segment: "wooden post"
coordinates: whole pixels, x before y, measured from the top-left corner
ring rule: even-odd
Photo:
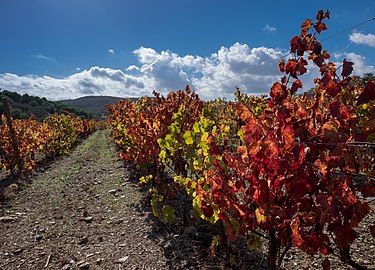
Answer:
[[[7,122],[7,126],[8,126],[12,142],[12,147],[15,155],[17,159],[17,164],[19,172],[20,173],[21,173],[23,169],[23,165],[21,157],[20,158],[19,146],[17,138],[15,131],[13,127],[8,100],[6,97],[2,97],[0,100],[2,100],[3,103],[4,113],[6,117]]]

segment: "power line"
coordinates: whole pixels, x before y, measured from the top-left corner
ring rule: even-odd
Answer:
[[[331,35],[321,40],[322,41],[324,41],[328,39],[343,33],[353,29],[357,27],[365,24],[371,21],[374,21],[375,19],[375,17],[372,18],[365,21],[350,27],[341,31]]]
[[[262,67],[280,60],[287,57],[288,56],[294,52],[290,52],[286,54],[285,54],[278,58],[273,60],[268,61],[252,68],[236,74],[234,75],[221,80],[217,80],[213,83],[206,85],[195,90],[196,91],[201,90],[208,87],[213,86],[240,76],[244,74],[248,73]],[[348,31],[365,24],[375,20],[375,17],[374,17],[367,20],[350,27],[333,34],[319,41],[324,41]]]

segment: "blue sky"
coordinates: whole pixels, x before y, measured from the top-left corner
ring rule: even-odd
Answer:
[[[277,67],[278,59],[289,50],[289,40],[300,33],[300,24],[307,18],[315,19],[317,9],[331,9],[331,20],[327,21],[329,30],[322,34],[321,39],[369,19],[375,17],[375,4],[374,0],[348,1],[274,1],[176,0],[35,0],[5,0],[0,2],[0,88],[46,97],[53,100],[92,95],[133,96],[150,95],[153,89],[163,93],[183,88],[188,83],[205,99],[211,99],[219,96],[232,98],[236,85],[245,92],[255,94],[268,93],[270,87],[280,76]],[[375,20],[323,42],[323,48],[330,52],[334,63],[346,58],[354,62],[357,75],[367,72],[375,72]],[[313,66],[304,79],[304,91],[312,87],[312,79],[318,72]],[[224,82],[217,82],[240,73],[244,74]],[[276,62],[260,67],[256,67],[272,60]]]

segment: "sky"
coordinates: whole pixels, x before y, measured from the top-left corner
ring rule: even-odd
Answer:
[[[307,1],[195,0],[27,0],[2,0],[0,6],[0,88],[54,100],[71,99],[89,95],[106,95],[124,97],[137,97],[151,94],[155,90],[163,94],[180,89],[184,89],[187,84],[205,100],[223,97],[232,100],[236,85],[243,92],[256,95],[267,94],[272,84],[280,79],[282,75],[277,68],[279,60],[290,51],[289,42],[293,36],[300,34],[300,26],[305,19],[315,19],[316,12],[321,9],[331,11],[331,19],[326,22],[329,29],[317,37],[322,41],[323,48],[330,52],[332,62],[339,64],[345,58],[354,63],[354,74],[375,73],[375,20],[332,37],[332,35],[375,17],[375,0]],[[302,77],[304,92],[313,86],[313,78],[318,75],[318,69],[311,64],[308,73]]]

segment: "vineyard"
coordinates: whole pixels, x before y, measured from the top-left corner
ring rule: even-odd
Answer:
[[[326,20],[330,18],[330,12],[319,11],[314,22],[308,19],[302,23],[300,35],[291,38],[289,59],[280,60],[278,65],[281,75],[280,81],[273,84],[268,96],[250,96],[236,89],[234,101],[223,99],[204,101],[189,86],[164,96],[154,91],[153,97],[143,97],[137,100],[119,100],[117,104],[107,105],[110,113],[106,124],[68,114],[52,114],[42,121],[30,119],[14,120],[6,109],[0,120],[0,171],[9,172],[14,177],[32,172],[39,162],[70,153],[80,139],[87,139],[96,130],[107,126],[121,158],[135,166],[136,183],[146,194],[147,202],[157,224],[173,235],[184,234],[193,228],[203,228],[209,231],[209,243],[206,247],[206,257],[222,260],[227,269],[243,269],[243,257],[260,250],[265,254],[263,269],[274,270],[294,267],[285,263],[289,253],[297,249],[308,258],[319,256],[320,268],[327,270],[337,266],[332,264],[332,257],[355,269],[368,269],[375,266],[375,261],[359,262],[352,256],[363,220],[372,215],[375,190],[375,81],[353,76],[353,63],[345,60],[340,64],[331,62],[329,53],[318,40],[319,34],[327,29]],[[89,169],[75,168],[78,158],[64,167],[67,172],[72,168],[66,187],[54,186],[52,191],[44,191],[57,197],[63,193],[74,203],[66,209],[78,208],[83,213],[79,220],[72,221],[75,227],[98,230],[92,223],[93,218],[81,204],[85,199],[98,209],[106,204],[115,213],[120,213],[126,217],[118,198],[111,200],[129,186],[113,189],[98,179],[104,178],[113,185],[121,185],[120,175],[115,181],[100,154],[104,151],[109,160],[109,145],[91,140],[88,149],[97,156],[85,159],[109,174],[104,177],[92,165]],[[308,72],[309,65],[315,65],[319,71],[312,94],[298,94],[298,90],[304,88],[300,77]],[[85,194],[79,201],[66,194],[73,185],[80,185],[80,193]],[[70,262],[52,262],[50,254],[45,265],[69,269]],[[371,222],[363,231],[375,238],[375,221]],[[112,219],[101,227],[109,236]],[[123,235],[111,236],[110,242],[116,246],[116,239]],[[101,130],[96,136],[102,140],[106,131]],[[89,179],[81,180],[93,170],[95,174]],[[125,193],[126,209],[132,203]],[[123,220],[116,225],[127,231]],[[121,168],[115,160],[107,163]],[[41,262],[34,261],[31,265],[40,267]],[[97,189],[102,184],[109,192]],[[125,256],[120,263],[126,262],[130,256]],[[95,142],[101,148],[95,152]],[[153,262],[162,268],[158,259]]]
[[[248,249],[255,250],[265,238],[269,243],[267,269],[279,269],[284,257],[290,248],[295,247],[310,255],[321,253],[325,259],[321,262],[323,269],[331,269],[327,254],[335,254],[344,262],[357,269],[364,269],[350,257],[350,248],[357,237],[355,229],[371,210],[367,199],[375,195],[375,162],[374,158],[375,106],[375,81],[365,81],[352,76],[353,63],[344,60],[341,66],[329,61],[330,56],[316,37],[327,28],[325,22],[331,13],[319,11],[314,22],[306,20],[302,23],[300,36],[294,36],[290,42],[292,58],[279,62],[279,70],[285,75],[271,87],[269,98],[248,96],[237,90],[234,102],[219,100],[207,102],[200,100],[197,94],[189,89],[172,92],[165,97],[155,92],[153,98],[145,97],[136,102],[122,101],[108,107],[111,113],[109,120],[114,140],[121,150],[120,157],[135,163],[142,174],[139,183],[148,189],[154,215],[159,217],[171,226],[177,222],[182,228],[203,220],[217,225],[220,229],[217,236],[213,237],[211,247],[212,256],[217,250],[224,249],[231,266],[236,265],[237,259],[233,254],[234,244],[241,239],[246,240]],[[307,72],[308,60],[319,68],[320,77],[315,79],[315,88],[312,96],[295,94],[303,86],[300,77]],[[367,228],[375,238],[375,223]]]
[[[38,161],[58,155],[67,154],[79,138],[87,138],[95,129],[95,120],[84,120],[73,115],[59,114],[53,114],[49,116],[42,122],[36,121],[31,118],[26,120],[14,120],[10,117],[9,108],[7,111],[0,119],[0,160],[1,170],[10,171],[12,175],[17,174],[24,173],[33,169]],[[6,98],[3,102],[5,107],[8,107]]]

